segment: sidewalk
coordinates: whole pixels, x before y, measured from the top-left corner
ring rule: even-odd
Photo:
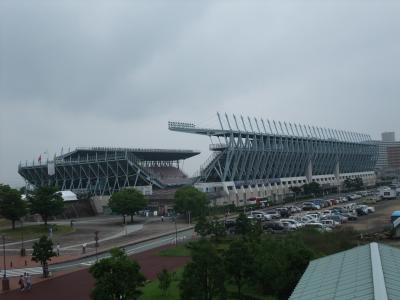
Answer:
[[[40,267],[40,263],[37,263],[31,260],[32,256],[28,255],[24,257],[22,257],[18,255],[9,255],[7,256],[6,257],[6,263],[7,269],[15,269],[29,267]],[[63,262],[73,260],[78,258],[82,256],[80,255],[65,254],[65,255],[56,256],[51,259],[50,264]],[[3,262],[1,265],[1,269],[3,269]]]

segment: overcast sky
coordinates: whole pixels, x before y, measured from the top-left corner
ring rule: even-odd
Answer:
[[[51,155],[78,146],[110,146],[199,149],[202,154],[185,162],[184,168],[190,175],[207,159],[209,138],[168,131],[167,122],[171,120],[192,122],[205,126],[217,126],[217,111],[368,133],[374,138],[379,138],[382,131],[394,131],[400,136],[400,1],[281,1],[110,1],[70,1],[0,0],[0,182],[18,186],[24,184],[17,172],[18,163],[33,160],[46,151]]]

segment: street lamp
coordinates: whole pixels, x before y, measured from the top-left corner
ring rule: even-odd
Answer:
[[[5,247],[5,235],[2,235],[3,245],[3,254],[4,272],[2,282],[2,290],[4,291],[8,291],[9,289],[9,279],[7,278],[6,269],[6,264]]]
[[[24,247],[24,237],[23,232],[24,234],[23,227],[23,221],[21,221],[21,230],[22,228],[21,233],[21,249],[20,253],[21,257],[24,257],[26,254],[26,249]]]
[[[95,241],[95,248],[96,262],[98,261],[98,252],[97,254],[98,242],[99,238],[98,237],[99,231],[95,231],[95,239],[94,237]]]
[[[175,227],[175,245],[177,245],[177,237],[178,239],[177,229],[176,214],[175,214],[173,218]]]

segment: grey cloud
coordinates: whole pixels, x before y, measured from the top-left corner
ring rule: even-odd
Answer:
[[[399,136],[398,116],[400,87],[398,81],[400,42],[400,3],[392,1],[203,1],[19,1],[3,0],[0,4],[0,182],[22,183],[15,170],[19,160],[31,159],[47,149],[53,153],[60,150],[61,146],[88,145],[175,148],[199,148],[204,154],[187,162],[188,171],[193,172],[208,155],[206,138],[167,131],[167,120],[178,120],[218,125],[214,112],[219,111],[365,132],[377,137],[382,130],[395,130]]]

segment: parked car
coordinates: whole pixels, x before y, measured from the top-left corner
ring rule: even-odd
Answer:
[[[279,215],[283,218],[288,218],[291,214],[288,208],[284,207],[280,207],[278,208],[275,209],[281,214]]]
[[[266,220],[263,213],[256,213],[252,212],[249,216],[250,216],[257,220],[262,221]]]
[[[304,217],[303,215],[300,219],[301,222],[305,224],[311,222],[315,222],[315,220],[312,216],[306,215]]]
[[[296,220],[292,219],[280,219],[280,222],[288,222],[292,224],[297,228],[300,228],[304,226],[304,223],[302,223]]]
[[[357,221],[358,218],[356,214],[348,212],[346,213],[342,213],[343,216],[347,217],[349,221]]]
[[[262,221],[267,221],[272,219],[272,216],[263,212],[257,211],[253,211],[249,214],[251,215],[257,219],[261,220]]]
[[[332,229],[336,227],[339,224],[333,220],[328,219],[326,220],[322,220],[319,222],[327,227],[332,228]]]
[[[348,219],[340,214],[331,214],[333,215],[326,216],[323,218],[321,219],[326,220],[332,220],[339,223],[340,224],[344,223],[348,221]]]
[[[279,212],[275,210],[268,210],[263,213],[270,215],[272,219],[277,219],[281,218],[281,216]]]
[[[320,208],[320,206],[315,204],[316,203],[308,202],[304,202],[302,206],[302,209],[306,211],[309,210],[319,210]]]
[[[311,202],[313,203],[321,208],[325,207],[325,201],[322,199],[316,199]]]
[[[287,222],[281,221],[281,223],[286,230],[288,231],[292,231],[298,229],[297,226],[290,222]]]
[[[280,233],[285,232],[287,231],[283,224],[280,222],[270,222],[263,224],[263,229],[266,231],[273,233]]]
[[[291,213],[292,214],[301,212],[302,210],[300,207],[296,206],[287,206],[287,207]]]
[[[368,213],[368,207],[365,205],[360,205],[356,207],[356,212],[358,216],[368,215],[369,211]]]
[[[313,220],[318,221],[320,218],[320,214],[318,213],[307,213],[307,217],[308,216],[312,217]]]
[[[368,213],[372,213],[375,212],[375,207],[369,206],[367,207]]]

